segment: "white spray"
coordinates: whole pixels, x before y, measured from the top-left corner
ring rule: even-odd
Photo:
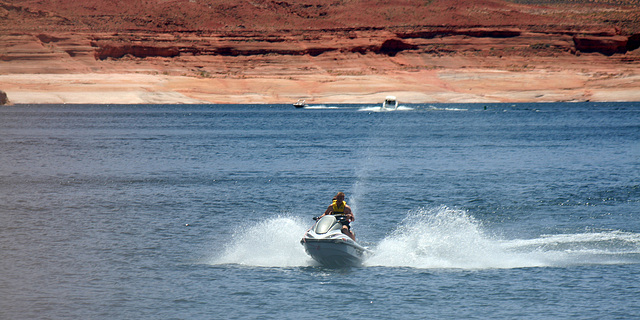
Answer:
[[[238,264],[250,266],[277,267],[308,266],[312,264],[311,258],[304,252],[304,249],[299,242],[307,228],[302,223],[291,218],[285,217],[278,217],[269,219],[250,227],[238,230],[234,234],[231,241],[227,244],[223,253],[218,257],[213,259],[212,264]]]
[[[502,239],[487,232],[480,223],[465,211],[442,206],[416,210],[409,213],[396,229],[371,248],[374,253],[365,260],[364,266],[403,267],[426,269],[490,269],[581,265],[588,264],[617,264],[640,263],[640,234],[613,230],[609,231],[547,235],[531,239]],[[311,224],[289,217],[275,217],[251,226],[237,230],[228,244],[210,263],[215,264],[235,264],[265,267],[292,267],[317,265],[305,252],[299,241]]]

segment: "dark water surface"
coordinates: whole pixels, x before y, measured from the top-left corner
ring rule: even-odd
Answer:
[[[203,105],[171,106],[21,105],[0,108],[0,319],[327,319],[335,317],[355,319],[631,319],[640,317],[640,103],[573,103],[569,104],[481,104],[407,105],[394,112],[382,112],[372,105],[328,105],[299,110],[287,105]],[[362,267],[336,270],[315,266],[298,242],[314,216],[321,214],[337,191],[344,191],[357,217],[353,225],[359,241],[375,252]]]

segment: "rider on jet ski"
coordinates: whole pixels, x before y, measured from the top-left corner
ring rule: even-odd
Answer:
[[[335,196],[331,205],[329,205],[324,214],[317,218],[318,220],[326,215],[333,215],[341,221],[342,227],[341,231],[355,241],[355,233],[351,231],[350,222],[354,221],[355,219],[350,207],[346,203],[344,200],[345,196],[344,192],[337,192],[339,193]],[[342,219],[338,218],[340,217],[345,217]]]

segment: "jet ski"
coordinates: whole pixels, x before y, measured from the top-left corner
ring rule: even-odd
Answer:
[[[320,219],[313,217],[317,222],[305,234],[300,242],[304,247],[306,252],[315,260],[324,266],[331,267],[340,267],[357,266],[361,265],[365,255],[369,250],[357,243],[341,231],[342,225],[341,221],[346,221],[346,217],[342,216],[326,215]]]

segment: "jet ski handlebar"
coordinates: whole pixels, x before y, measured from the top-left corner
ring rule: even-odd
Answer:
[[[337,221],[342,223],[343,222],[348,222],[348,220],[346,216],[340,215],[342,216],[335,216],[335,217]],[[319,217],[313,217],[312,219],[315,221],[319,220],[321,218]]]

